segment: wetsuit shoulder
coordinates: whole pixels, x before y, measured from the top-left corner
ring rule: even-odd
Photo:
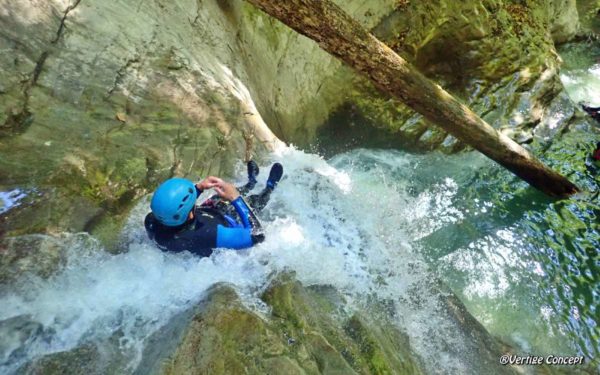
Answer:
[[[218,210],[204,207],[195,208],[194,220],[180,227],[169,227],[162,224],[150,213],[145,217],[145,227],[149,237],[156,242],[160,249],[167,251],[178,252],[187,250],[197,255],[204,256],[209,256],[212,252],[214,248],[221,247],[235,249],[247,248],[256,242],[251,232],[251,228],[232,227],[231,223]]]
[[[144,222],[147,233],[150,239],[154,241],[162,251],[179,252],[187,250],[197,255],[204,256],[209,256],[216,244],[216,226],[211,230],[210,225],[199,225],[197,220],[178,227],[171,227],[163,225],[156,219],[151,212],[146,217]]]

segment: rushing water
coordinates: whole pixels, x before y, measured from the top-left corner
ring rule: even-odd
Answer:
[[[564,65],[562,70],[561,79],[569,95],[573,101],[577,103],[582,102],[587,103],[592,106],[600,106],[600,43],[596,42],[591,43],[575,43],[566,45],[561,48],[560,53],[564,61]]]
[[[399,151],[359,149],[341,153],[328,160],[289,147],[278,151],[272,158],[283,163],[286,173],[263,215],[267,241],[247,251],[219,251],[210,258],[199,259],[188,254],[168,254],[160,251],[146,238],[141,222],[148,209],[148,198],[138,204],[124,230],[127,252],[116,255],[109,254],[85,234],[72,234],[53,239],[69,250],[63,268],[48,279],[25,276],[9,289],[0,291],[0,373],[10,373],[29,360],[45,354],[71,349],[85,342],[107,340],[118,332],[120,349],[131,359],[125,371],[132,371],[139,362],[145,339],[167,322],[172,316],[194,305],[214,282],[225,281],[235,285],[247,305],[261,312],[265,308],[258,297],[275,273],[293,269],[304,284],[331,284],[346,295],[355,308],[369,301],[392,300],[398,313],[396,324],[409,335],[411,344],[431,373],[480,373],[466,333],[444,313],[443,299],[432,280],[440,278],[461,298],[471,312],[493,334],[514,345],[520,353],[565,355],[581,354],[590,360],[600,355],[600,254],[598,171],[584,158],[590,147],[589,135],[572,133],[550,148],[546,154],[547,161],[593,194],[556,203],[535,192],[477,153],[413,155]],[[581,63],[562,73],[568,90],[575,100],[593,101],[588,85],[580,85],[581,81],[591,82],[598,69],[592,64]],[[11,191],[9,204],[18,201],[19,194]],[[567,50],[572,60],[579,56],[577,51]]]
[[[140,224],[149,204],[145,200],[136,208],[126,229],[130,251],[114,256],[98,250],[94,241],[82,235],[65,236],[71,253],[65,269],[48,280],[30,278],[1,296],[0,321],[20,323],[16,327],[35,327],[26,339],[10,331],[4,333],[2,358],[5,370],[13,370],[28,358],[47,353],[70,349],[84,341],[108,338],[116,331],[122,332],[121,349],[130,352],[133,368],[143,347],[143,339],[167,322],[170,317],[194,304],[211,284],[222,280],[236,285],[249,306],[262,309],[257,297],[275,271],[295,270],[299,279],[306,284],[333,284],[359,305],[369,296],[396,301],[401,319],[396,323],[408,333],[417,352],[427,359],[428,368],[471,372],[478,359],[468,357],[469,338],[443,314],[439,295],[430,287],[433,270],[462,297],[470,310],[491,332],[527,350],[541,354],[597,353],[598,256],[592,252],[600,247],[596,220],[600,212],[578,212],[577,202],[553,205],[528,189],[521,190],[521,195],[491,195],[491,188],[499,189],[498,177],[510,178],[479,154],[417,156],[395,151],[359,149],[337,156],[328,161],[290,148],[275,156],[286,166],[286,174],[263,216],[268,240],[249,251],[222,251],[210,258],[199,259],[187,254],[163,254],[147,240]],[[420,301],[407,304],[407,296],[418,292]],[[562,214],[580,217],[553,218]],[[564,267],[565,258],[575,258]],[[571,219],[573,227],[563,227]]]
[[[164,254],[146,239],[141,223],[149,202],[143,201],[133,212],[127,228],[129,247],[125,254],[110,255],[96,249],[93,241],[82,235],[65,236],[70,253],[64,270],[47,280],[29,278],[2,295],[0,317],[5,325],[3,354],[4,370],[12,371],[27,359],[43,354],[72,348],[84,341],[106,339],[116,331],[122,332],[122,350],[131,350],[133,368],[143,346],[143,339],[167,322],[170,317],[192,305],[201,298],[203,291],[215,282],[224,281],[235,284],[249,305],[261,309],[261,304],[257,297],[274,273],[290,269],[296,271],[299,279],[306,284],[333,284],[358,305],[372,295],[397,301],[402,321],[396,322],[408,332],[417,351],[428,357],[430,353],[440,353],[427,361],[432,368],[466,369],[477,359],[459,355],[468,350],[468,340],[457,325],[443,314],[439,293],[433,290],[427,266],[414,251],[406,231],[421,222],[421,236],[433,230],[428,221],[453,222],[455,213],[451,205],[452,191],[456,191],[456,183],[445,177],[429,187],[422,185],[422,192],[414,191],[414,183],[400,175],[404,171],[416,171],[421,158],[397,152],[361,150],[338,156],[328,162],[319,157],[289,148],[275,156],[285,165],[287,177],[280,184],[263,216],[267,240],[250,251],[222,251],[210,258],[199,259],[188,254]],[[10,327],[31,327],[31,337],[23,337]],[[420,301],[414,304],[404,303],[409,293],[419,293]],[[451,355],[446,353],[449,346],[456,352]],[[379,281],[383,278],[387,281],[385,286]],[[431,338],[431,329],[438,333]]]

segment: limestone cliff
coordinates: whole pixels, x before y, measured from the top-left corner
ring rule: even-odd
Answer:
[[[20,208],[2,216],[2,231],[13,235],[25,233],[95,230],[97,235],[117,233],[120,216],[135,199],[148,192],[161,180],[175,174],[196,179],[209,173],[228,175],[234,162],[273,148],[279,141],[270,129],[287,141],[299,141],[314,137],[315,124],[321,123],[340,101],[338,91],[344,86],[330,85],[340,64],[308,40],[294,33],[242,1],[156,1],[114,2],[67,0],[13,2],[4,0],[0,4],[0,67],[0,190],[22,187],[28,196]],[[390,12],[390,0],[374,6],[355,1],[345,4],[357,17],[374,26],[381,17]],[[270,128],[262,120],[253,100],[270,124]]]

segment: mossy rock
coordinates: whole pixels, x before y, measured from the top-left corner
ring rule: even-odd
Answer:
[[[40,375],[85,374],[100,374],[97,368],[97,361],[100,354],[97,347],[93,345],[85,345],[71,351],[62,352],[47,356],[23,367],[17,371],[18,374],[27,375]]]
[[[98,240],[86,233],[76,234],[46,235],[39,234],[0,238],[0,290],[14,288],[15,283],[22,279],[34,277],[44,279],[48,279],[63,268],[67,263],[70,250],[77,249],[78,255],[83,256],[87,253],[102,252],[102,248]]]
[[[533,136],[533,129],[545,118],[552,117],[547,113],[552,102],[563,90],[558,75],[559,59],[554,46],[553,36],[564,41],[574,37],[578,20],[574,2],[553,0],[530,1],[518,3],[503,1],[485,1],[457,2],[438,0],[434,1],[412,1],[401,5],[373,30],[378,37],[428,77],[462,101],[497,129],[506,128],[521,136],[515,138],[519,142],[529,142]],[[452,152],[466,148],[461,144],[448,141],[446,131],[426,121],[401,102],[378,91],[368,80],[357,77],[353,89],[348,91],[344,108],[353,107],[354,119],[361,129],[359,133],[380,134],[379,138],[395,139],[380,144],[385,147],[400,147],[411,150],[422,151],[436,149]],[[353,130],[335,125],[337,134]],[[324,126],[332,126],[332,120]]]
[[[596,39],[600,38],[600,0],[577,0],[577,6],[581,21],[581,33],[585,35],[585,37],[592,36],[596,38]]]
[[[215,286],[195,311],[178,317],[178,324],[185,326],[179,328],[181,335],[161,334],[174,338],[173,342],[180,340],[170,357],[151,366],[143,364],[144,372],[161,372],[167,374],[223,374],[236,373],[259,374],[364,374],[421,373],[420,366],[411,356],[406,338],[397,331],[385,334],[381,340],[372,337],[386,331],[390,331],[389,327],[379,328],[373,333],[373,326],[357,316],[344,317],[341,309],[344,299],[333,288],[326,286],[305,288],[289,274],[284,274],[275,279],[262,297],[272,310],[269,318],[262,317],[244,307],[236,293],[226,285]],[[145,361],[155,358],[156,355],[145,355]]]
[[[141,362],[133,373],[139,374],[317,374],[425,374],[419,360],[412,354],[408,339],[378,312],[344,314],[344,297],[331,286],[304,287],[290,274],[282,274],[275,278],[263,295],[264,301],[273,311],[265,317],[247,309],[233,288],[226,284],[217,284],[207,291],[204,299],[196,306],[173,317],[170,322],[145,340],[145,347]],[[85,343],[69,351],[51,354],[35,360],[21,367],[17,374],[84,374],[129,373],[128,362],[132,353],[121,351],[118,346],[119,335],[118,331],[106,341]],[[524,369],[501,366],[497,363],[500,355],[513,352],[511,348],[492,338],[455,297],[448,297],[447,312],[472,335],[474,344],[486,347],[477,349],[478,353],[489,353],[481,356],[482,366],[491,373],[506,374],[522,373]],[[562,374],[564,369],[542,367],[534,369],[536,374]],[[40,327],[16,320],[13,325],[35,333]]]
[[[96,342],[84,343],[71,350],[50,354],[34,360],[20,367],[16,372],[17,375],[98,375],[130,373],[126,370],[129,362],[133,354],[130,350],[121,348],[119,344],[120,335],[117,333],[107,339]]]

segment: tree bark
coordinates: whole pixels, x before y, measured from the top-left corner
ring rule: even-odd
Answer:
[[[498,132],[467,107],[422,74],[415,68],[369,32],[330,0],[246,0],[298,32],[317,42],[321,48],[340,59],[367,77],[381,90],[397,98],[435,124],[462,141],[476,149],[503,166],[539,190],[551,196],[561,198],[567,197],[579,191],[578,187],[561,175],[547,167],[522,147],[505,135]]]

